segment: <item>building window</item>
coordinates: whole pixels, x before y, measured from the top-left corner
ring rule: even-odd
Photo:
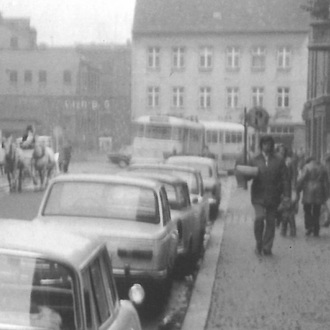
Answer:
[[[25,70],[24,73],[24,82],[28,84],[32,83],[32,71],[30,70]]]
[[[39,83],[45,84],[46,82],[47,84],[47,74],[46,70],[40,70],[38,74],[39,79]]]
[[[159,107],[159,103],[160,89],[159,87],[151,86],[153,87],[148,87],[147,97],[148,101],[148,107],[153,108]]]
[[[212,68],[213,62],[212,64],[213,52],[213,48],[211,47],[201,47],[200,52],[200,64],[199,62],[200,69],[205,70],[209,70]]]
[[[184,87],[174,87],[173,89],[172,106],[175,108],[183,108],[184,106]]]
[[[199,103],[201,109],[211,109],[211,87],[201,87],[200,90],[200,94],[199,98],[200,102]]]
[[[72,75],[70,70],[65,70],[63,73],[63,83],[66,85],[71,85],[72,81]]]
[[[277,90],[277,108],[288,108],[290,105],[289,98],[290,100],[290,89],[286,87],[279,87]]]
[[[11,37],[10,42],[10,48],[13,49],[18,49],[18,38],[16,37]]]
[[[264,88],[262,87],[253,87],[252,90],[252,106],[255,107],[259,106],[261,107],[263,106],[264,94]]]
[[[240,67],[240,51],[239,47],[228,47],[226,51],[226,60],[227,58],[226,64],[226,68],[232,70],[238,70]]]
[[[172,50],[172,63],[173,69],[183,69],[185,66],[185,48],[183,47],[174,47]]]
[[[227,90],[227,108],[229,108],[233,109],[238,107],[238,101],[239,91],[238,87],[228,87]]]
[[[261,70],[265,69],[265,65],[266,53],[265,47],[263,47],[257,46],[252,49],[252,60],[251,65],[253,70]]]
[[[151,69],[159,69],[160,67],[160,48],[158,47],[149,47],[148,50],[148,68]]]
[[[9,73],[9,79],[11,84],[17,84],[18,82],[18,72],[15,70],[11,70]]]
[[[291,66],[291,59],[292,53],[290,48],[286,47],[282,47],[278,49],[277,54],[277,65],[278,69],[289,69]]]

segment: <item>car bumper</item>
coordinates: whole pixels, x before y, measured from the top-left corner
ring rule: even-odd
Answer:
[[[137,270],[131,269],[128,267],[124,269],[113,269],[113,273],[116,278],[120,278],[124,279],[128,278],[133,279],[147,279],[160,280],[164,280],[168,277],[168,273],[167,269],[161,270],[148,271],[144,270]]]

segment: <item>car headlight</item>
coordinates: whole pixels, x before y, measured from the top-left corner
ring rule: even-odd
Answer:
[[[139,305],[143,303],[145,296],[145,291],[141,285],[139,284],[134,284],[129,290],[128,294],[130,301],[134,303],[135,305]]]

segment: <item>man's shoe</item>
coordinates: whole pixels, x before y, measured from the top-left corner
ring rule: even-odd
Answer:
[[[306,230],[305,234],[306,236],[310,236],[312,233],[312,229],[307,229],[309,230]]]
[[[270,250],[265,250],[264,248],[263,253],[265,256],[272,256],[272,251]]]
[[[262,256],[262,250],[257,248],[255,248],[255,253],[258,257]]]

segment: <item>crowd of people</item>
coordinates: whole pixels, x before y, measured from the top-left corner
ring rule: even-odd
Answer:
[[[301,202],[304,214],[304,218],[305,236],[311,236],[318,237],[320,232],[320,218],[322,212],[327,212],[326,216],[329,217],[329,213],[328,209],[325,205],[329,198],[330,186],[330,156],[325,158],[324,164],[313,157],[306,157],[302,149],[293,154],[284,144],[275,145],[274,137],[269,135],[260,137],[259,149],[261,150],[259,154],[248,159],[248,165],[258,169],[255,176],[243,175],[246,181],[252,180],[251,189],[251,202],[255,212],[254,227],[254,234],[256,242],[256,247],[255,251],[258,256],[267,256],[272,255],[272,249],[275,236],[276,227],[279,228],[281,235],[286,236],[288,229],[291,236],[296,236],[296,229],[295,216],[298,210],[300,200]]]

